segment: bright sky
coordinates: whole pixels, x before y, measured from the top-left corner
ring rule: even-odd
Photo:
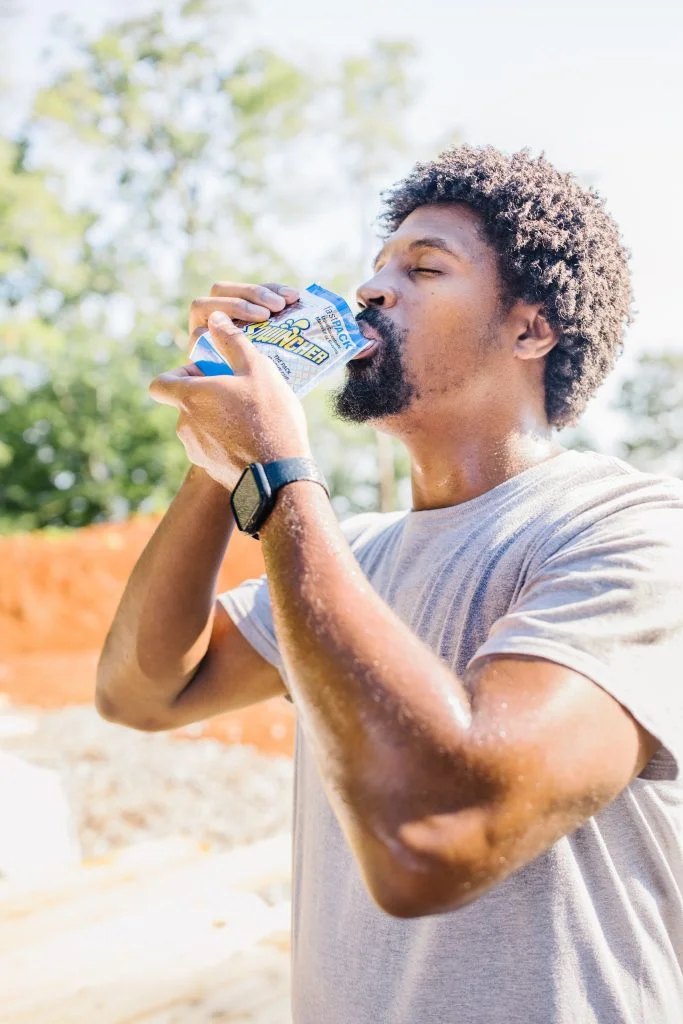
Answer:
[[[683,206],[680,196],[683,155],[683,5],[677,0],[573,0],[561,6],[545,0],[349,0],[337,4],[316,0],[252,0],[252,18],[238,30],[240,43],[256,42],[282,51],[296,61],[363,50],[366,39],[379,36],[412,39],[420,53],[417,70],[421,85],[414,116],[415,134],[426,143],[458,128],[465,140],[477,144],[488,142],[508,151],[528,146],[547,155],[559,168],[587,176],[604,196],[631,250],[638,318],[629,335],[627,350],[683,343],[678,311],[683,273],[680,246],[683,235]],[[14,0],[24,11],[16,20],[9,52],[12,72],[28,89],[40,73],[37,55],[46,38],[51,15],[66,11],[94,28],[107,16],[148,6],[140,0]]]

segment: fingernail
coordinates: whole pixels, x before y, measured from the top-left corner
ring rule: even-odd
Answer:
[[[215,311],[210,314],[208,322],[216,326],[219,326],[229,322],[228,316],[224,313],[220,311]]]

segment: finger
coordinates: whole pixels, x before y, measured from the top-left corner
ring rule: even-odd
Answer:
[[[232,319],[248,322],[262,322],[268,319],[272,311],[266,306],[253,303],[243,298],[230,297],[226,298],[214,297],[197,297],[191,304],[189,316],[189,327],[190,333],[201,326],[207,328],[209,315],[216,310],[222,312]]]
[[[171,369],[173,370],[166,371],[165,375],[179,379],[186,378],[190,376],[205,376],[195,363],[189,363],[179,367]]]
[[[206,376],[197,364],[193,363],[190,363],[180,369],[184,370],[183,376]]]
[[[190,345],[189,350],[191,354],[191,352],[195,344],[202,335],[206,334],[208,327],[208,322],[207,324],[201,325],[197,327],[191,332],[190,337]]]
[[[254,304],[265,306],[271,312],[280,312],[285,306],[286,298],[277,290],[277,286],[250,284],[246,283],[218,282],[211,287],[211,296],[230,297],[245,300]]]
[[[255,353],[253,347],[242,330],[238,327],[222,312],[213,312],[209,319],[209,328],[212,342],[217,351],[224,357],[236,375],[248,373],[252,365]]]
[[[273,291],[284,298],[287,305],[293,304],[293,303],[299,301],[300,295],[298,290],[290,286],[277,283],[266,283],[263,287]]]
[[[162,374],[155,378],[148,386],[148,392],[152,399],[162,404],[173,406],[180,409],[184,404],[184,395],[187,384],[182,383],[183,377],[173,370]]]

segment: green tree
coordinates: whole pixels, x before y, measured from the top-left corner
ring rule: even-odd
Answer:
[[[196,1],[116,22],[93,41],[71,28],[72,50],[69,62],[37,96],[33,111],[19,138],[0,138],[0,302],[4,359],[0,361],[0,530],[75,526],[163,508],[177,489],[187,463],[174,431],[175,416],[146,397],[149,378],[180,359],[172,344],[186,345],[186,305],[217,278],[299,280],[305,255],[274,242],[274,225],[295,224],[347,198],[348,172],[362,185],[381,172],[381,145],[369,149],[362,135],[388,120],[397,141],[407,95],[403,84],[409,55],[399,44],[377,44],[361,62],[346,61],[335,73],[317,77],[268,50],[240,51],[235,10]],[[332,481],[347,492],[348,512],[377,504],[361,446],[350,456],[344,445],[348,428],[331,425],[320,394],[309,398],[314,445]],[[323,133],[335,167],[344,153],[353,170],[325,181],[325,188],[313,194],[306,186],[307,158],[319,152]],[[340,288],[338,265],[331,256],[326,281]]]
[[[624,416],[624,428],[620,442],[621,456],[639,469],[649,472],[661,472],[683,478],[683,353],[670,351],[648,352],[640,356],[635,368],[625,379],[614,407]]]
[[[131,509],[150,512],[163,509],[174,486],[182,477],[186,463],[184,451],[172,436],[172,428],[162,407],[144,401],[143,383],[160,369],[155,339],[137,336],[138,346],[123,354],[116,340],[101,335],[96,345],[71,344],[51,326],[33,322],[23,328],[25,348],[42,347],[42,377],[10,372],[0,377],[0,418],[3,439],[0,443],[0,530],[33,529],[55,525],[77,527],[101,520],[126,518]]]
[[[68,214],[50,184],[49,175],[45,170],[29,170],[26,165],[26,143],[0,137],[0,300],[9,320],[10,311],[16,309],[18,318],[22,319],[29,313],[45,320],[54,319],[60,307],[77,301],[84,293],[94,287],[89,264],[90,251],[84,236],[94,219],[91,213]]]
[[[122,21],[93,41],[79,39],[73,64],[38,94],[27,135],[36,152],[63,153],[62,169],[73,191],[85,185],[86,205],[97,210],[97,222],[91,234],[103,263],[115,271],[115,289],[121,301],[136,300],[136,314],[163,309],[168,295],[170,319],[177,328],[177,306],[197,294],[220,266],[227,273],[293,272],[293,267],[271,243],[264,207],[273,183],[273,166],[287,161],[288,150],[306,130],[313,91],[313,78],[273,53],[260,49],[227,59],[222,44],[229,26],[234,37],[236,13],[198,3],[171,5],[150,14]],[[231,55],[238,48],[232,38]]]

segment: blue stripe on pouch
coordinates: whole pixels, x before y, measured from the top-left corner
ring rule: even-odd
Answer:
[[[218,353],[211,343],[209,334],[205,333],[199,337],[190,354],[190,358],[202,371],[206,375],[234,375],[232,369],[222,356]]]

